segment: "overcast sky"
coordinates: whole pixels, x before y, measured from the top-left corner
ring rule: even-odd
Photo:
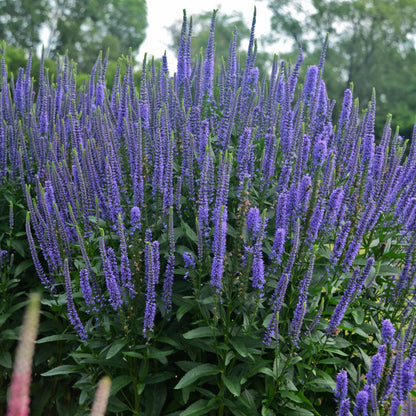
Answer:
[[[236,11],[242,13],[246,26],[250,29],[254,8],[255,6],[257,10],[256,37],[259,42],[258,48],[260,52],[266,52],[279,54],[283,52],[283,45],[275,45],[266,47],[261,41],[261,36],[270,33],[270,21],[271,13],[267,6],[268,1],[248,0],[224,0],[220,2],[217,0],[147,0],[148,20],[148,24],[145,42],[140,46],[139,60],[141,60],[144,54],[153,55],[157,58],[161,58],[166,50],[168,61],[168,65],[172,68],[176,68],[176,51],[170,51],[169,46],[172,42],[171,35],[167,28],[173,23],[178,20],[182,21],[183,9],[185,9],[188,17],[211,11],[214,9],[219,9],[218,13],[231,14]],[[180,24],[177,29],[179,33],[181,29]]]

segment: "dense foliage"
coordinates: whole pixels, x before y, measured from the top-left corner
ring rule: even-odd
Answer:
[[[391,129],[388,117],[382,136],[375,138],[375,94],[366,110],[361,112],[351,90],[346,89],[339,119],[332,119],[333,102],[328,98],[323,77],[326,43],[318,65],[309,66],[303,86],[297,84],[303,51],[293,67],[274,59],[270,77],[259,78],[254,41],[254,16],[245,66],[237,58],[235,32],[226,64],[214,75],[214,12],[205,56],[192,63],[190,57],[192,29],[184,17],[176,74],[172,74],[165,56],[160,66],[144,61],[139,84],[134,83],[131,58],[116,71],[112,90],[105,83],[107,60],[99,57],[85,86],[76,89],[76,72],[67,58],[58,63],[56,82],[52,84],[41,65],[37,92],[32,85],[30,60],[10,83],[4,58],[1,62],[0,129],[0,176],[9,222],[0,238],[3,297],[16,292],[16,279],[25,275],[25,285],[37,286],[34,280],[9,261],[23,230],[13,232],[15,209],[25,227],[21,256],[29,250],[42,290],[42,316],[35,360],[34,390],[51,385],[49,402],[61,403],[57,413],[79,415],[88,414],[97,381],[105,374],[113,379],[108,408],[112,414],[179,415],[349,415],[415,415],[412,393],[416,352],[414,323],[416,171],[416,140],[409,143]],[[38,401],[33,404],[34,415],[47,405]],[[61,379],[74,385],[71,391],[60,386]],[[11,327],[7,333],[12,341],[15,332]]]

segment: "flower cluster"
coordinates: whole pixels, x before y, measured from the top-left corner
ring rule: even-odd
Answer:
[[[378,351],[372,358],[370,368],[365,377],[366,382],[361,390],[356,394],[353,415],[357,416],[378,415],[380,411],[379,407],[381,403],[385,406],[389,403],[390,415],[395,416],[400,414],[413,415],[415,402],[412,392],[415,381],[415,371],[416,357],[411,348],[408,357],[404,358],[405,351],[409,349],[408,341],[413,329],[413,323],[401,336],[395,337],[395,330],[389,319],[385,319],[382,325],[382,338],[383,344],[379,345]],[[348,392],[348,376],[346,370],[341,370],[337,376],[337,383],[334,395],[338,409],[336,415],[345,416],[349,414],[350,400],[347,396]],[[393,339],[399,343],[396,351],[392,348]]]

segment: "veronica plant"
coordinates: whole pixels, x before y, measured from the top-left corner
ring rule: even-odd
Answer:
[[[405,351],[415,342],[412,324],[415,283],[415,257],[416,139],[409,143],[391,129],[390,115],[381,137],[374,137],[375,93],[364,112],[353,98],[352,88],[346,90],[339,117],[334,116],[335,103],[327,95],[323,76],[327,43],[323,48],[319,64],[307,68],[304,86],[299,83],[303,59],[302,48],[295,66],[274,57],[270,75],[260,74],[256,66],[255,15],[245,64],[236,53],[236,32],[226,62],[215,71],[213,56],[216,11],[213,15],[206,52],[192,61],[189,53],[193,24],[184,16],[176,74],[163,56],[161,64],[144,59],[138,83],[134,79],[132,59],[120,61],[111,90],[105,87],[107,60],[100,55],[84,88],[76,89],[76,70],[66,57],[59,62],[56,83],[50,80],[42,67],[35,93],[29,64],[17,83],[8,78],[5,59],[1,61],[0,147],[8,152],[0,160],[3,184],[19,178],[27,203],[27,236],[38,276],[51,300],[67,306],[67,332],[78,332],[79,347],[66,357],[66,364],[43,373],[44,378],[69,373],[78,375],[80,390],[105,374],[113,379],[108,410],[119,414],[208,415],[312,415],[347,414],[350,406],[356,414],[365,414],[371,403],[381,413],[400,408],[407,399],[413,368],[412,354],[405,365]],[[398,332],[406,330],[392,375],[406,381],[406,395],[397,383],[386,379],[393,390],[390,396],[373,396],[372,389],[378,386],[382,361],[381,351],[381,327],[387,318]],[[87,409],[93,398],[85,389],[79,396],[80,414]],[[366,372],[369,387],[363,390],[358,374]],[[346,397],[346,374],[356,395]],[[336,403],[331,392],[336,388]]]

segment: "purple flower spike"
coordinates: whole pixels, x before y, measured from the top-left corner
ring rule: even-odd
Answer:
[[[379,352],[377,354],[373,356],[371,364],[371,368],[367,374],[367,380],[370,385],[376,385],[381,379],[384,366],[386,359],[386,355]]]
[[[186,271],[185,276],[184,274],[184,279],[187,279],[190,269],[194,269],[195,267],[195,260],[194,255],[190,252],[184,252],[183,255],[184,264]]]
[[[140,231],[141,227],[141,212],[139,207],[135,206],[131,209],[130,213],[131,233],[132,235],[136,230]]]
[[[226,250],[226,243],[227,221],[227,208],[223,205],[218,216],[220,218],[216,221],[216,225],[214,233],[214,240],[213,244],[214,248],[214,258],[212,263],[211,274],[211,285],[218,292],[220,291],[222,278],[224,271],[224,258]]]
[[[89,274],[87,269],[81,269],[79,276],[80,278],[80,285],[83,296],[83,297],[88,308],[87,313],[88,313],[92,310],[97,310],[94,306],[95,301],[93,295],[92,290],[89,279]]]
[[[204,77],[203,81],[202,90],[204,94],[207,93],[210,99],[212,95],[213,82],[214,66],[214,55],[215,51],[214,34],[215,27],[216,21],[216,10],[214,10],[212,17],[208,41],[205,58],[204,67]]]
[[[78,333],[78,334],[82,340],[87,340],[87,334],[83,325],[80,319],[76,310],[72,294],[72,287],[70,277],[69,267],[68,263],[68,259],[65,259],[63,269],[65,281],[66,294],[67,302],[67,306],[68,316],[71,324]]]
[[[416,359],[415,357],[411,358],[407,357],[404,361],[402,369],[402,385],[403,397],[406,397],[408,393],[412,391],[414,385],[415,379],[415,373],[414,369],[415,367]]]
[[[264,283],[265,283],[264,270],[264,263],[261,250],[256,250],[253,260],[253,284],[252,284],[254,288],[263,289]]]
[[[347,397],[348,389],[348,376],[346,371],[345,370],[341,370],[337,375],[336,383],[336,387],[334,390],[334,396],[337,402],[340,403]]]
[[[103,237],[102,239],[101,237],[99,245],[103,266],[103,270],[110,299],[109,298],[110,303],[114,310],[118,310],[122,306],[122,302],[118,277],[117,265],[113,263],[116,261],[114,251],[110,246],[107,250]]]
[[[385,319],[382,323],[382,335],[383,343],[386,344],[392,344],[394,341],[395,329],[390,320],[389,319]]]
[[[247,234],[251,235],[253,239],[255,239],[261,228],[261,218],[259,209],[256,207],[252,207],[249,211],[247,215]]]
[[[319,71],[317,65],[313,65],[309,67],[309,68],[306,75],[305,84],[303,92],[303,98],[306,103],[310,103],[315,92],[318,79],[318,75]]]
[[[155,288],[159,278],[160,265],[159,262],[159,245],[157,241],[151,242],[151,230],[146,230],[145,247],[145,264],[146,282],[147,286],[146,291],[146,300],[145,313],[143,327],[143,334],[145,338],[150,338],[150,334],[154,329],[154,321],[156,313],[156,293]]]
[[[349,398],[345,398],[341,403],[336,414],[336,416],[349,416],[350,414],[350,400]]]
[[[368,414],[368,406],[369,396],[367,391],[366,390],[362,390],[357,393],[356,400],[356,404],[353,411],[353,415],[356,416],[367,416]]]

